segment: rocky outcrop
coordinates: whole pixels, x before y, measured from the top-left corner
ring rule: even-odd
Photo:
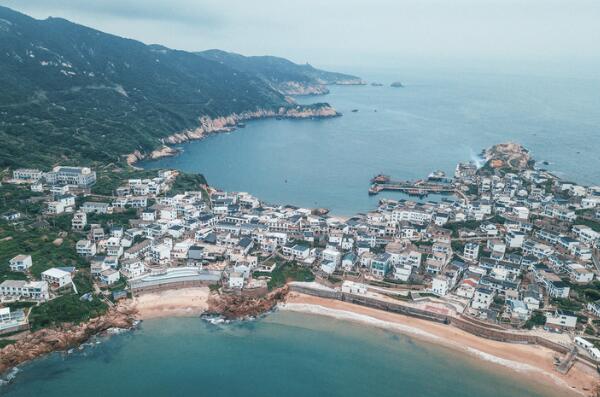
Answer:
[[[515,171],[522,171],[532,167],[533,163],[529,151],[519,144],[513,142],[509,142],[495,145],[485,151],[484,156],[489,166],[494,169],[500,169],[504,168]]]
[[[226,294],[214,295],[210,297],[208,302],[209,306],[209,312],[220,315],[227,319],[242,319],[250,317],[255,317],[265,313],[273,309],[277,304],[285,299],[289,291],[287,285],[269,293],[263,297],[253,297],[231,294]]]
[[[294,95],[298,96],[315,95],[324,95],[329,93],[329,89],[323,84],[319,84],[305,83],[294,81],[289,81],[278,84],[275,88],[281,92],[285,95]]]
[[[327,118],[341,116],[334,108],[327,104],[322,104],[306,105],[298,105],[287,107],[281,107],[277,109],[262,109],[213,118],[205,116],[199,119],[199,126],[192,130],[188,130],[173,134],[160,140],[163,146],[147,154],[136,151],[126,156],[126,160],[128,164],[132,165],[136,162],[143,159],[155,159],[168,156],[172,156],[178,153],[178,150],[168,146],[185,142],[202,139],[210,134],[233,131],[238,123],[251,120],[270,118],[305,119],[314,118]]]
[[[104,315],[90,320],[86,323],[78,324],[65,324],[56,328],[48,328],[37,331],[0,350],[0,374],[22,363],[55,351],[63,351],[81,344],[87,341],[93,336],[113,328],[128,329],[132,327],[135,321],[135,310],[127,306],[120,306],[112,309]]]

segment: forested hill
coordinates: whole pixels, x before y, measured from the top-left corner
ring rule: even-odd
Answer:
[[[283,95],[258,76],[242,72],[196,54],[143,43],[111,35],[58,18],[39,20],[0,6],[0,156],[0,166],[45,166],[56,162],[99,161],[114,161],[136,149],[147,151],[160,145],[159,138],[184,130],[197,127],[201,116],[218,116],[241,112],[290,106]]]
[[[235,53],[214,49],[197,53],[207,59],[213,60],[242,72],[253,74],[261,78],[283,93],[292,95],[315,94],[324,94],[328,92],[326,85],[338,84],[343,85],[356,85],[365,83],[359,77],[346,74],[321,70],[307,64],[296,64],[284,58],[272,56],[245,56]]]

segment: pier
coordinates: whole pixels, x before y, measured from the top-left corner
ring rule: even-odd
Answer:
[[[451,181],[443,178],[429,178],[428,180],[406,181],[394,181],[389,176],[383,175],[378,175],[371,179],[371,185],[368,191],[369,195],[375,195],[383,191],[399,191],[407,194],[410,196],[414,196],[422,198],[426,197],[430,194],[454,194],[466,200],[464,193],[454,187]]]

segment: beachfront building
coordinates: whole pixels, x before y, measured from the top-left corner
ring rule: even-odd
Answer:
[[[439,296],[445,296],[448,292],[450,287],[450,283],[447,277],[443,276],[437,276],[433,278],[431,292]]]
[[[31,281],[31,282],[20,280],[6,280],[0,284],[0,300],[9,300],[7,301],[18,300],[45,301],[49,299],[48,284],[46,281]]]
[[[566,330],[572,330],[576,328],[577,316],[573,312],[561,310],[558,309],[554,312],[546,314],[546,320],[545,327],[549,329],[557,331]]]
[[[243,287],[244,283],[244,277],[242,273],[240,272],[232,272],[229,274],[228,287],[232,289],[240,289]]]
[[[12,310],[8,307],[0,308],[0,335],[22,330],[27,328],[27,319],[23,310],[21,309],[16,310]]]
[[[475,291],[473,298],[471,302],[471,307],[478,310],[488,309],[493,301],[495,294],[493,290],[487,288],[479,287]]]

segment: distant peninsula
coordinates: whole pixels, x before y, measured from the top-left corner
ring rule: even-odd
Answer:
[[[164,140],[204,128],[203,121],[227,120],[226,127],[232,127],[231,122],[266,117],[296,118],[331,117],[340,115],[329,104],[298,105],[290,95],[323,94],[328,92],[327,85],[365,84],[359,77],[317,69],[309,65],[299,65],[280,57],[250,57],[214,50],[197,53],[175,50],[159,45],[150,45],[109,34],[58,18],[38,20],[0,5],[0,80],[3,88],[0,93],[0,106],[2,113],[0,124],[0,167],[46,167],[55,163],[82,164],[119,162],[132,153],[148,154],[158,150],[163,151]]]
[[[218,50],[208,50],[197,53],[202,57],[215,61],[239,71],[257,76],[272,87],[286,95],[323,95],[329,92],[327,85],[365,85],[366,83],[360,77],[341,73],[325,71],[315,68],[309,64],[297,64],[284,58],[271,56],[245,56],[235,53]]]

